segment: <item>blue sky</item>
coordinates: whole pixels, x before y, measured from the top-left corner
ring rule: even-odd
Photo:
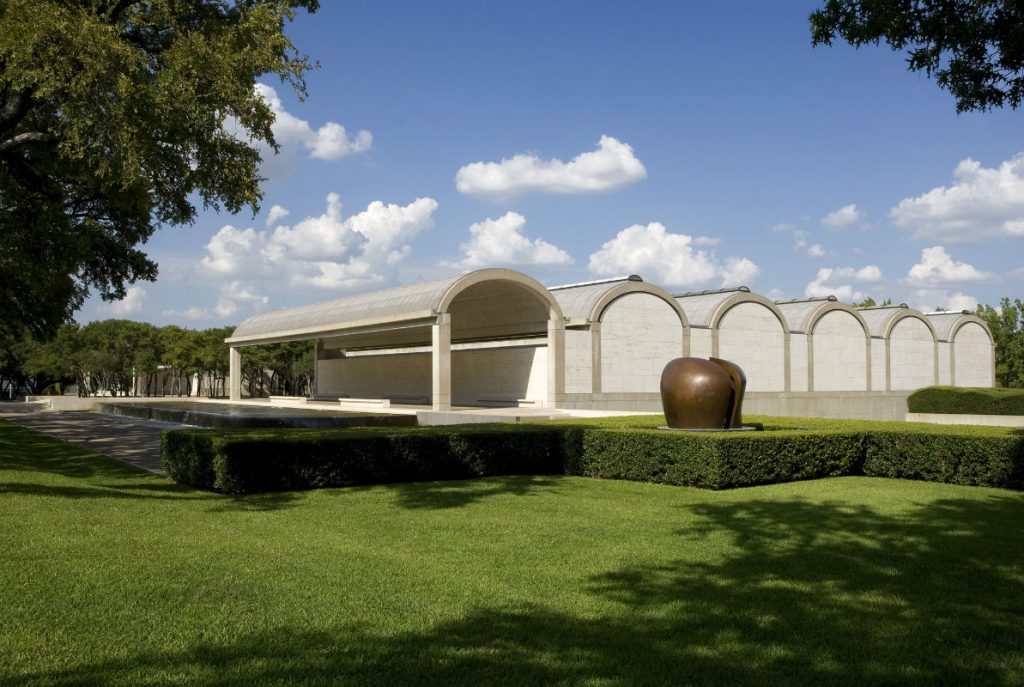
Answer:
[[[276,107],[282,153],[265,161],[265,196],[259,215],[203,213],[193,226],[160,229],[147,247],[162,269],[158,282],[137,284],[125,301],[109,305],[92,298],[78,316],[81,321],[114,316],[199,327],[236,323],[253,313],[495,265],[510,266],[555,284],[634,272],[675,292],[744,284],[775,299],[834,294],[842,299],[890,297],[924,309],[968,307],[1022,294],[1024,270],[1024,111],[956,114],[953,98],[887,48],[811,47],[807,16],[818,2],[421,2],[328,0],[316,15],[301,15],[289,30],[300,50],[319,61],[301,103],[286,86],[267,78],[260,90]]]

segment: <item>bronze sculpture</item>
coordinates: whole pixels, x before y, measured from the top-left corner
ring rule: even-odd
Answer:
[[[708,359],[685,357],[672,360],[664,368],[661,379],[661,395],[667,426],[672,429],[690,429],[713,430],[738,429],[742,427],[742,403],[747,379],[743,372],[735,363],[717,358]]]

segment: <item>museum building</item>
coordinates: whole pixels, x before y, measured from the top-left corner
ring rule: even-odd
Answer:
[[[302,340],[315,341],[315,397],[319,399],[382,399],[446,410],[456,406],[525,406],[555,408],[660,411],[659,380],[666,362],[679,356],[718,357],[736,362],[747,374],[747,411],[773,414],[886,418],[903,412],[906,393],[928,385],[993,386],[995,346],[985,322],[966,312],[925,314],[902,305],[858,309],[829,297],[774,302],[745,288],[673,294],[636,276],[548,287],[522,272],[491,267],[444,279],[395,287],[256,315],[242,322],[226,341],[230,348],[230,396],[240,398],[240,355],[245,346]]]

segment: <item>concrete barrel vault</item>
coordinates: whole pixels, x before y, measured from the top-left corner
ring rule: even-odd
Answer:
[[[555,406],[564,392],[564,318],[559,305],[545,287],[528,275],[509,269],[489,268],[454,277],[398,287],[260,314],[245,320],[226,341],[231,349],[231,399],[240,398],[240,347],[286,341],[311,340],[316,342],[315,384],[317,397],[391,398],[400,401],[426,403],[441,411],[454,403],[504,404],[524,401]]]
[[[938,384],[968,387],[990,387],[994,385],[994,341],[986,324],[982,319],[966,311],[929,313],[925,316],[933,325],[938,341]]]
[[[687,354],[687,319],[676,300],[664,289],[644,282],[637,274],[621,278],[557,286],[549,288],[567,318],[566,343],[566,392],[570,395],[620,395],[619,401],[628,401],[627,395],[645,394],[659,395],[661,372],[670,360]]]
[[[871,366],[870,347],[870,333],[867,323],[858,311],[850,305],[839,302],[834,295],[823,298],[810,298],[776,302],[779,308],[785,316],[790,326],[790,363],[792,391],[867,391],[870,387]]]
[[[871,389],[875,391],[888,391],[911,390],[936,384],[938,379],[937,339],[934,328],[924,314],[903,304],[857,309],[867,323],[872,336],[871,367]]]
[[[747,390],[751,392],[772,391],[788,391],[790,387],[790,332],[785,316],[775,303],[744,286],[739,288],[685,293],[674,295],[690,323],[690,355],[701,357],[720,357],[737,363],[747,375]]]

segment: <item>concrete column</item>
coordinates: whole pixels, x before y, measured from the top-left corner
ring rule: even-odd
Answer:
[[[310,395],[314,397],[318,395],[318,386],[320,353],[323,347],[323,342],[319,339],[314,340],[312,374]]]
[[[591,350],[592,354],[591,369],[591,393],[596,394],[602,393],[602,363],[601,336],[601,325],[599,322],[591,323]]]
[[[449,313],[442,313],[437,316],[437,322],[432,325],[432,409],[437,412],[451,409],[451,391],[452,387],[451,368],[451,321]]]
[[[229,400],[238,402],[241,398],[241,367],[240,352],[237,347],[233,346],[229,348]]]
[[[562,317],[548,319],[547,334],[547,407],[555,408],[564,400],[565,394],[565,323]]]

